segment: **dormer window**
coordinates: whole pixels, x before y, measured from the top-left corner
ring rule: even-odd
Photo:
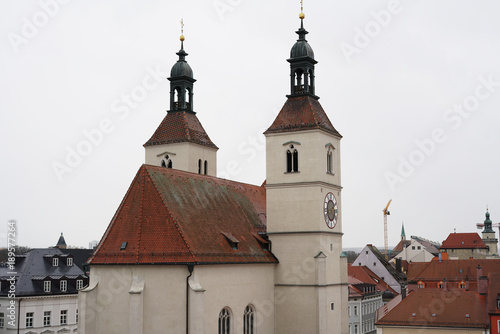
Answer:
[[[57,267],[59,264],[59,258],[55,257],[52,259],[52,266],[53,266]]]
[[[67,290],[67,281],[65,280],[61,280],[60,283],[60,291],[62,292],[66,292]]]
[[[287,167],[286,171],[289,173],[298,172],[298,152],[294,145],[290,144],[286,152],[286,161]]]
[[[72,266],[73,264],[73,258],[69,257],[68,259],[67,257],[66,265],[68,266]]]
[[[44,281],[44,292],[49,293],[47,292],[51,292],[51,281]]]

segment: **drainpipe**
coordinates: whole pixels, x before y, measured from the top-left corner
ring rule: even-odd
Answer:
[[[20,298],[18,302],[18,311],[17,324],[18,322],[17,329],[17,334],[21,333],[20,332],[20,315],[21,310],[20,305],[21,307],[21,302],[22,298]]]
[[[188,281],[191,276],[194,269],[194,265],[188,265],[188,268],[189,274],[186,278],[186,334],[189,334],[189,283]]]

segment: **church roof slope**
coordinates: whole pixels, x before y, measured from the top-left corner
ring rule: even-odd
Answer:
[[[292,97],[288,98],[278,115],[270,127],[266,130],[265,134],[316,129],[321,129],[336,136],[342,137],[339,132],[335,129],[329,119],[318,100],[310,96],[301,96],[297,97]]]
[[[453,290],[448,292],[440,291],[419,291],[411,293],[377,322],[376,326],[412,326],[470,328],[487,328],[488,324],[485,307],[485,297],[475,292],[460,290]],[[435,307],[434,313],[429,309],[429,305],[440,305],[440,307]]]
[[[265,231],[265,218],[266,206],[265,188],[167,168],[143,165],[138,172],[120,206],[89,263],[94,264],[179,264],[187,263],[196,264],[231,263],[276,263],[277,259],[266,248],[266,240],[257,233]]]
[[[441,246],[441,249],[478,249],[476,248],[486,249],[488,248],[484,243],[477,233],[451,233],[445,241],[444,240]]]
[[[150,139],[144,144],[145,148],[147,146],[185,142],[189,142],[217,149],[217,146],[213,143],[204,129],[194,112],[179,111],[173,112],[172,111],[167,113],[167,114]]]

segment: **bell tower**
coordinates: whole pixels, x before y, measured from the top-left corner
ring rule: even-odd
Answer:
[[[147,164],[182,170],[195,173],[216,176],[216,155],[218,148],[211,140],[202,126],[193,109],[193,90],[195,81],[192,70],[186,59],[187,54],[184,49],[183,21],[181,21],[181,49],[176,53],[179,57],[178,61],[172,67],[169,78],[170,84],[170,107],[165,117],[151,138],[144,144]]]
[[[484,229],[482,232],[482,239],[485,244],[489,247],[489,254],[487,254],[491,256],[494,255],[498,256],[498,240],[495,235],[495,231],[492,228],[492,222],[490,218],[490,214],[488,210],[487,209],[486,215],[485,213],[486,218],[484,221]]]
[[[266,141],[266,176],[267,232],[272,244],[272,252],[279,258],[275,278],[275,305],[276,333],[321,333],[348,333],[348,310],[347,259],[342,254],[342,233],[340,141],[342,137],[332,124],[319,102],[316,93],[314,52],[305,38],[307,32],[304,27],[305,14],[301,11],[299,17],[301,21],[297,33],[299,37],[290,52],[290,92],[284,105],[271,126],[265,131]]]

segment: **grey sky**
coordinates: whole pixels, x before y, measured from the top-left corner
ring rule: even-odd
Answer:
[[[265,180],[265,156],[263,134],[286,100],[289,87],[289,51],[296,38],[300,1],[197,0],[187,1],[12,1],[1,1],[0,22],[0,111],[0,156],[0,246],[7,245],[7,220],[18,220],[18,244],[34,247],[53,246],[63,231],[68,245],[87,246],[89,241],[100,239],[145,157],[142,145],[149,139],[168,109],[168,74],[179,50],[180,18],[184,18],[185,49],[196,79],[194,108],[207,133],[218,147],[218,173],[223,177],[259,185]],[[456,228],[457,232],[476,232],[475,224],[483,221],[487,204],[494,222],[500,221],[500,166],[498,129],[500,124],[500,26],[498,1],[305,1],[305,26],[316,60],[316,93],[335,127],[342,134],[343,246],[383,245],[383,209],[390,198],[389,244],[397,244],[403,220],[407,235],[417,235],[441,242]],[[53,163],[70,167],[58,177]],[[67,158],[71,150],[86,152],[87,156]]]

